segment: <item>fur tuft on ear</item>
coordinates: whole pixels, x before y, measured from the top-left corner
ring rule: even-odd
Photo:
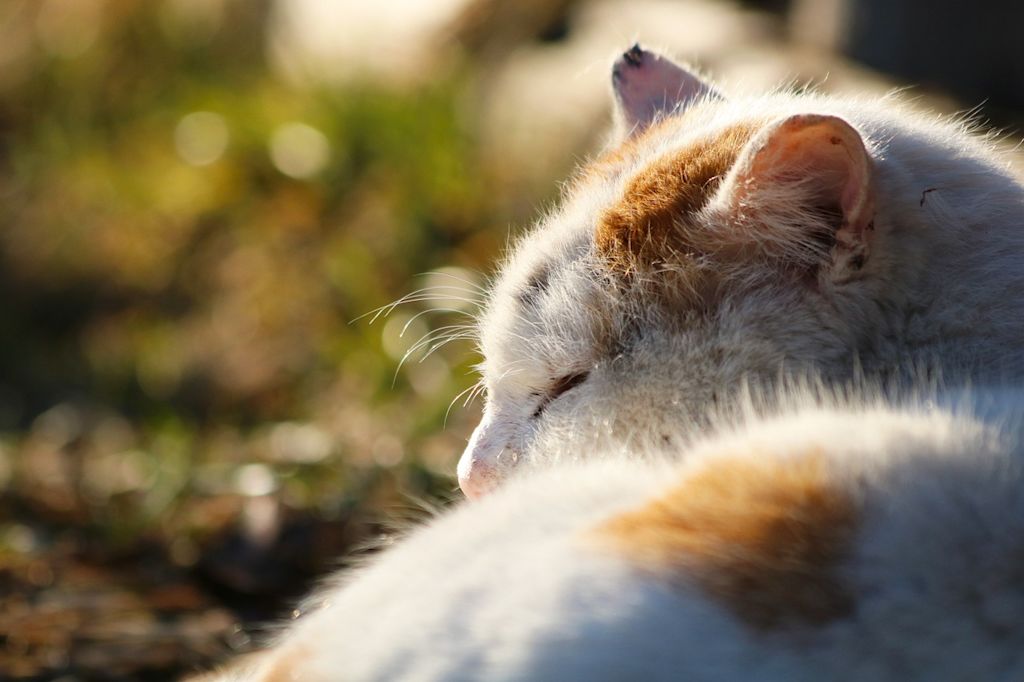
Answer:
[[[627,137],[641,132],[658,118],[680,111],[697,99],[709,96],[720,97],[712,86],[664,56],[643,49],[638,43],[618,57],[612,68],[612,82],[615,95],[617,115],[625,130]]]
[[[831,252],[836,279],[850,278],[862,268],[867,258],[874,217],[871,160],[860,134],[846,121],[831,115],[801,114],[791,116],[768,126],[750,142],[721,186],[715,201],[716,208],[727,212],[734,229],[734,246],[784,259],[794,265],[817,266]]]

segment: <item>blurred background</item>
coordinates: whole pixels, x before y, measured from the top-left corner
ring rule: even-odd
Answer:
[[[251,647],[266,620],[286,618],[315,577],[389,541],[393,533],[458,497],[452,472],[481,406],[466,400],[478,358],[465,334],[493,266],[508,242],[558,197],[557,181],[602,144],[609,119],[608,67],[613,56],[637,39],[692,60],[733,90],[761,90],[783,82],[835,92],[880,93],[913,83],[909,96],[943,112],[977,110],[1015,142],[1024,102],[1023,6],[1015,2],[839,0],[377,0],[0,0],[0,679],[175,679]],[[374,318],[373,312],[418,290],[418,294]]]

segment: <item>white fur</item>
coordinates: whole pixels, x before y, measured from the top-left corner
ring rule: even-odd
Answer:
[[[490,488],[516,464],[531,462],[574,448],[578,456],[616,444],[639,453],[676,447],[716,402],[728,401],[745,382],[763,387],[809,372],[836,386],[861,374],[886,379],[912,377],[923,368],[940,368],[947,384],[1021,381],[1024,370],[1020,347],[1024,324],[1024,189],[990,142],[963,122],[914,113],[894,96],[881,101],[778,93],[746,100],[708,98],[689,107],[686,130],[645,140],[633,165],[603,181],[576,183],[559,207],[514,247],[500,272],[479,325],[487,397],[484,422],[460,461],[460,479],[469,495]],[[608,268],[594,252],[594,229],[603,210],[617,202],[633,173],[650,161],[741,121],[775,121],[807,112],[840,117],[860,133],[871,158],[876,212],[870,253],[862,271],[845,280],[823,267],[813,288],[784,275],[773,259],[762,256],[709,262],[730,284],[724,296],[698,312],[667,308],[602,274]],[[730,175],[698,217],[704,231],[728,238],[743,230],[761,241],[762,251],[798,262],[822,256],[807,235],[821,230],[820,217],[806,208],[805,186],[795,182],[766,188],[736,212],[734,179]],[[575,372],[589,372],[587,381],[536,411],[560,378]],[[526,306],[517,298],[541,270],[549,271],[547,287]]]
[[[614,456],[556,467],[516,478],[481,501],[459,507],[416,533],[361,572],[319,595],[323,607],[303,616],[261,663],[239,679],[332,681],[583,680],[1009,680],[1024,678],[1024,479],[1020,394],[1008,394],[986,403],[958,398],[958,409],[920,404],[897,410],[881,406],[806,408],[783,418],[757,421],[696,445],[682,464],[633,461]],[[660,575],[637,567],[632,558],[587,542],[584,535],[603,520],[664,493],[686,473],[719,456],[787,457],[814,448],[824,453],[833,481],[855,500],[861,522],[852,551],[839,568],[855,603],[853,614],[824,625],[762,632],[747,626],[682,575]],[[282,660],[290,677],[265,677]]]
[[[268,652],[227,674],[226,680],[392,681],[475,680],[1024,680],[1024,394],[1017,388],[1022,378],[1024,190],[987,143],[961,124],[915,115],[896,101],[859,101],[780,93],[756,99],[722,100],[710,97],[690,106],[686,131],[646,139],[634,165],[600,182],[583,182],[511,252],[480,323],[488,399],[485,415],[460,464],[460,479],[475,493],[509,480],[477,503],[457,506],[358,571],[344,575],[312,601],[312,608]],[[778,122],[805,113],[839,117],[859,133],[871,158],[875,223],[869,256],[857,276],[836,276],[843,263],[821,266],[814,284],[785,275],[778,262],[825,258],[806,234],[822,216],[806,209],[808,184],[795,183],[762,189],[756,204],[737,202],[736,174],[728,176],[700,215],[698,229],[761,239],[758,257],[713,263],[728,286],[710,306],[666,308],[645,287],[667,273],[647,272],[627,287],[611,280],[594,248],[597,217],[620,197],[632,173],[652,160],[739,121]],[[645,570],[630,556],[585,540],[601,522],[663,495],[691,471],[722,455],[783,459],[810,450],[822,452],[832,484],[853,500],[859,522],[851,550],[838,567],[854,610],[826,624],[759,632],[704,592],[684,561],[674,574]],[[583,374],[585,381],[551,399],[559,379]],[[1010,388],[965,391],[972,384],[1007,384]],[[547,286],[527,291],[543,269]],[[650,79],[664,88],[670,69]]]

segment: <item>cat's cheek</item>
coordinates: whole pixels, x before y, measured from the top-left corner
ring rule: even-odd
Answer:
[[[512,446],[512,436],[507,421],[489,410],[474,431],[458,464],[457,473],[460,487],[468,499],[477,499],[494,489],[518,460],[518,454]]]

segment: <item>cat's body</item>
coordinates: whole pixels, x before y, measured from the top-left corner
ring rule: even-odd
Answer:
[[[453,509],[321,594],[275,646],[220,678],[263,681],[462,680],[1011,680],[1024,678],[1024,402],[1019,346],[1024,330],[1024,188],[986,144],[959,125],[920,117],[895,104],[779,94],[751,100],[722,100],[714,89],[662,58],[634,47],[616,63],[614,81],[627,138],[577,177],[564,205],[516,248],[497,283],[481,325],[489,405],[459,465],[460,484],[478,502]],[[967,384],[1008,384],[1004,391],[963,392]]]
[[[760,421],[697,445],[683,464],[618,458],[559,464],[542,475],[524,476],[422,528],[369,567],[322,593],[276,647],[236,674],[239,680],[283,681],[642,680],[738,681],[743,680],[1015,680],[1024,677],[1024,482],[1019,395],[987,408],[986,420],[933,407],[810,408],[779,420]]]

